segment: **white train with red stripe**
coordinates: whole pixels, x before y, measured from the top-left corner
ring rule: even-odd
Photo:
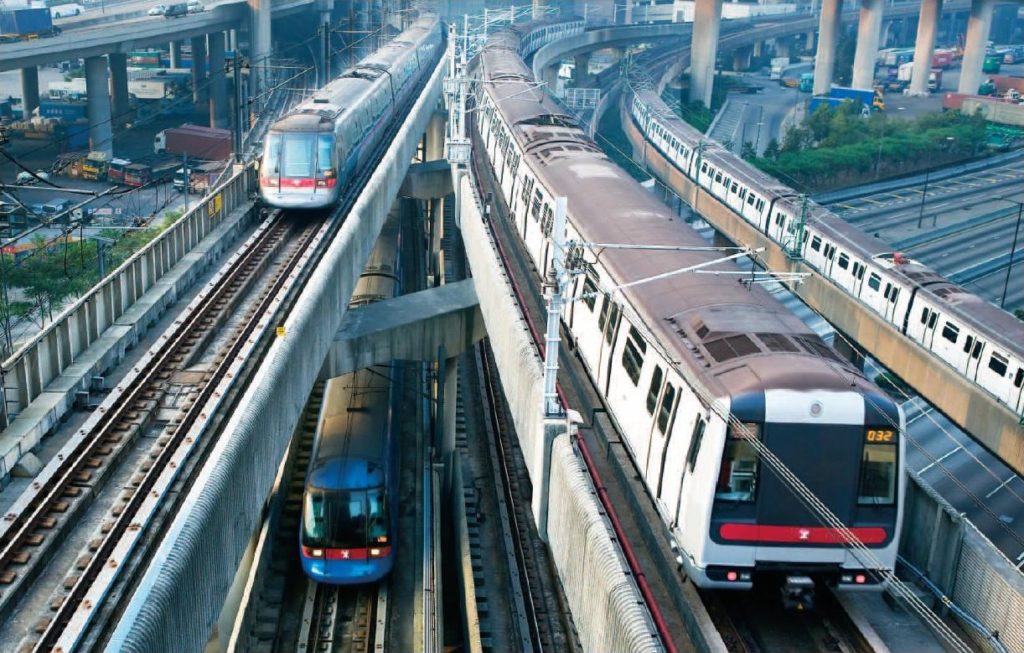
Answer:
[[[743,286],[737,266],[720,262],[691,227],[614,163],[537,85],[520,56],[520,31],[493,34],[480,56],[477,77],[483,79],[475,113],[477,131],[514,227],[543,279],[549,269],[555,197],[568,199],[567,239],[582,242],[665,246],[670,249],[585,249],[569,254],[577,270],[562,319],[578,354],[622,434],[638,471],[679,549],[687,575],[700,587],[748,589],[757,584],[780,584],[789,603],[808,606],[815,586],[881,590],[896,562],[905,486],[903,416],[897,404],[826,344],[761,286]],[[758,439],[830,509],[871,552],[866,556],[850,550],[841,532],[810,511],[758,454],[752,439]],[[673,274],[673,270],[703,265],[725,274]]]
[[[419,81],[435,67],[442,44],[441,24],[436,16],[429,15],[420,18],[394,40],[354,66],[289,112],[271,127],[265,139],[260,168],[260,193],[264,202],[271,206],[288,209],[323,209],[334,205],[350,182],[362,168],[400,109],[419,85]]]

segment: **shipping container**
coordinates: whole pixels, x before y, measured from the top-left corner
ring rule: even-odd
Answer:
[[[7,41],[13,41],[35,36],[48,36],[59,33],[59,29],[54,27],[52,23],[52,18],[48,9],[44,8],[24,8],[22,9],[5,9],[0,12],[0,42]]]
[[[158,154],[165,152],[170,154],[183,155],[199,160],[214,161],[227,159],[231,155],[232,147],[232,135],[230,130],[204,127],[193,125],[183,125],[182,127],[163,130],[156,135],[154,142],[154,151]]]
[[[68,122],[72,122],[78,119],[87,117],[87,103],[83,102],[76,102],[45,100],[40,102],[39,109],[39,116],[46,118],[58,118]]]

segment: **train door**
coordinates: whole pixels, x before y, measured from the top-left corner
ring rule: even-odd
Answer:
[[[893,322],[894,318],[897,298],[900,290],[890,282],[886,282],[883,297],[886,301],[884,315],[887,321]]]
[[[783,424],[770,422],[764,425],[761,439],[765,444],[811,492],[831,510],[842,523],[851,524],[858,486],[863,434],[860,425],[831,425],[828,432],[828,455],[830,461],[844,461],[845,464],[823,464],[820,451],[806,444],[821,437],[820,426],[813,424]],[[819,528],[822,522],[808,510],[792,489],[761,461],[755,473],[757,524],[763,527],[771,525],[805,527],[796,529],[791,544],[799,544],[801,540],[810,539],[811,528]],[[759,559],[770,559],[778,546],[758,547],[755,557]],[[837,556],[845,555],[841,549],[836,549]]]
[[[1010,404],[1015,406],[1015,412],[1020,416],[1024,417],[1024,365],[1019,365],[1014,376],[1013,383],[1013,388],[1011,391],[1011,397],[1015,392],[1016,398],[1015,402]]]
[[[938,317],[938,313],[926,306],[922,308],[921,318],[922,332],[920,341],[923,346],[930,350],[933,348],[933,343]]]
[[[972,335],[967,335],[963,349],[965,355],[964,372],[966,377],[973,380],[976,379],[977,374],[981,357],[985,344],[984,342]]]

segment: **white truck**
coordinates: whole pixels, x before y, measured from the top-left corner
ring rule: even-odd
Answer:
[[[781,80],[784,70],[788,66],[790,61],[788,57],[777,57],[770,60],[770,80]]]

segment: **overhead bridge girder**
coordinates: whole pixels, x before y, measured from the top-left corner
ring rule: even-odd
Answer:
[[[325,361],[322,376],[335,377],[374,365],[387,363],[393,360],[413,360],[430,361],[436,358],[440,347],[444,347],[447,356],[456,356],[486,336],[486,331],[473,281],[466,280],[374,303],[347,311]]]
[[[452,192],[451,164],[445,159],[441,159],[424,163],[411,165],[401,187],[400,196],[420,200],[426,200],[443,198]]]

